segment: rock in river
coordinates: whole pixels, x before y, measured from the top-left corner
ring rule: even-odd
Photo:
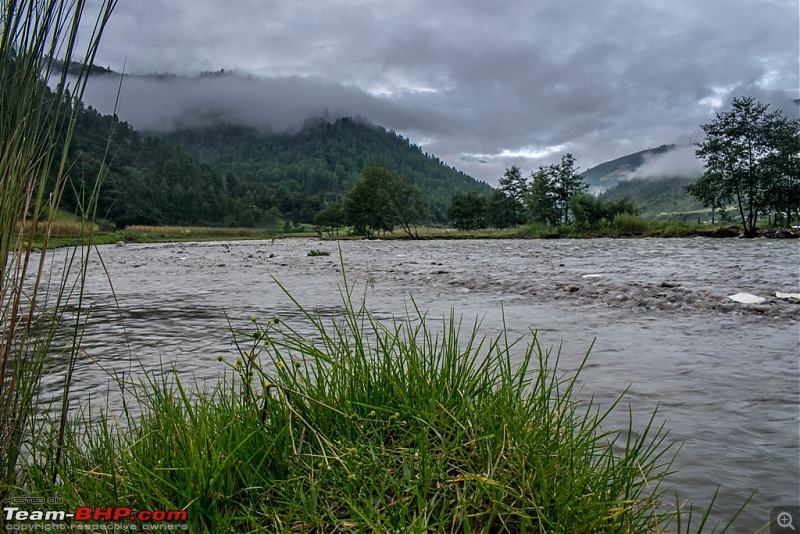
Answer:
[[[746,304],[758,304],[762,303],[767,299],[752,294],[743,292],[740,292],[734,295],[728,296],[728,300],[729,299],[735,302]]]

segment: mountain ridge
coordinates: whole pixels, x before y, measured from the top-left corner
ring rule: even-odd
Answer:
[[[589,186],[596,188],[613,186],[619,181],[629,176],[644,164],[648,158],[664,154],[673,150],[679,146],[675,144],[666,144],[658,147],[644,150],[625,155],[602,163],[586,170],[581,175]]]
[[[688,170],[685,162],[681,165],[666,163],[653,169],[653,162],[664,161],[671,156],[678,155],[680,150],[687,149],[689,145],[667,144],[651,149],[636,152],[605,162],[585,171],[582,175],[590,188],[606,198],[612,199],[624,197],[629,197],[641,208],[643,215],[652,219],[667,215],[702,211],[703,205],[684,189],[702,175],[699,164],[696,170]]]

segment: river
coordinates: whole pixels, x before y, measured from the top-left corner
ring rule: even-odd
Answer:
[[[90,397],[119,410],[119,390],[101,370],[138,376],[143,368],[157,373],[172,366],[202,388],[215,383],[225,369],[216,356],[235,356],[228,327],[247,329],[252,316],[290,320],[298,315],[273,278],[278,280],[303,304],[322,313],[337,312],[341,303],[340,246],[349,280],[374,314],[387,319],[404,315],[411,298],[432,317],[446,316],[452,307],[468,324],[480,317],[484,334],[497,335],[504,325],[512,336],[524,336],[533,328],[544,346],[561,346],[561,370],[575,370],[594,339],[595,343],[581,377],[584,396],[592,395],[605,406],[631,386],[625,397],[634,414],[634,426],[644,424],[656,405],[673,441],[683,442],[671,480],[680,494],[702,507],[720,486],[715,518],[729,518],[754,489],[759,489],[734,531],[752,533],[769,520],[771,507],[800,505],[800,305],[773,297],[774,292],[800,293],[800,242],[795,240],[679,239],[348,241],[340,243],[298,239],[269,241],[150,244],[100,247],[90,263],[85,299],[92,312],[82,346],[88,355],[79,362],[73,394],[83,404]],[[763,304],[739,304],[726,298],[741,291],[765,297]],[[628,414],[626,406],[614,413],[604,426],[626,426]],[[57,398],[57,372],[45,381],[46,394]],[[63,262],[69,249],[51,251],[53,263]],[[307,257],[310,249],[328,250],[331,256]]]

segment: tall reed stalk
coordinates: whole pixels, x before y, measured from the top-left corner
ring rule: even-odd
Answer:
[[[48,241],[62,192],[69,183],[67,156],[80,101],[99,42],[117,0],[101,0],[93,26],[82,23],[86,9],[85,0],[4,0],[2,4],[0,46],[0,502],[8,495],[9,489],[20,484],[19,462],[21,454],[37,454],[35,447],[40,446],[35,429],[39,387],[66,305],[74,305],[75,294],[79,297],[82,277],[76,270],[85,271],[85,261],[75,261],[75,255],[60,272],[51,272],[47,258]],[[61,409],[63,422],[66,414],[71,373],[78,353],[78,330],[71,334],[67,376]],[[82,213],[87,225],[91,223],[95,192],[87,194]],[[38,256],[33,254],[33,243],[37,228],[43,228],[43,245]],[[79,30],[90,33],[85,50],[79,50]],[[68,68],[75,59],[81,69],[68,75]]]

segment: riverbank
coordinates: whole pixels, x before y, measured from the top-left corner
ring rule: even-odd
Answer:
[[[360,240],[364,237],[346,232],[321,234],[307,225],[298,226],[292,231],[278,231],[274,229],[258,228],[204,227],[180,226],[131,226],[117,231],[105,231],[100,227],[93,227],[92,232],[78,223],[66,224],[62,222],[54,226],[48,244],[52,248],[85,245],[91,233],[91,242],[98,245],[113,244],[212,241],[265,240],[300,237],[328,240]],[[573,239],[650,237],[671,238],[694,237],[725,238],[741,237],[741,230],[735,225],[709,225],[678,222],[652,222],[638,219],[628,226],[606,226],[588,229],[573,225],[553,227],[527,225],[503,229],[458,230],[453,228],[433,227],[421,227],[416,230],[415,239]],[[771,227],[758,230],[758,237],[800,239],[800,228],[780,228]],[[397,230],[376,234],[374,238],[386,240],[402,240],[411,239],[406,232]],[[33,244],[37,249],[43,246],[43,232],[39,232]]]
[[[640,220],[631,226],[607,226],[592,228],[583,228],[575,225],[551,227],[534,225],[525,225],[512,228],[497,229],[460,230],[452,228],[442,228],[422,227],[417,230],[415,238],[422,239],[582,239],[605,238],[682,238],[693,237],[730,238],[743,237],[740,228],[734,225],[710,225],[679,222],[657,222]],[[800,238],[800,228],[770,228],[759,229],[756,237],[779,238]],[[385,239],[410,239],[406,232],[396,231],[376,234],[374,238]],[[326,235],[324,239],[332,240],[353,239],[364,239],[359,235],[348,235],[344,233],[335,235]]]
[[[258,228],[199,227],[180,226],[134,226],[115,231],[104,231],[97,229],[91,232],[74,229],[62,229],[52,232],[48,244],[48,248],[85,245],[90,239],[92,244],[101,245],[135,243],[193,242],[212,241],[230,241],[265,240],[297,237],[316,238],[319,234],[304,227],[294,231],[279,232],[274,230]],[[39,233],[34,243],[35,248],[41,248],[43,244],[43,234]]]

